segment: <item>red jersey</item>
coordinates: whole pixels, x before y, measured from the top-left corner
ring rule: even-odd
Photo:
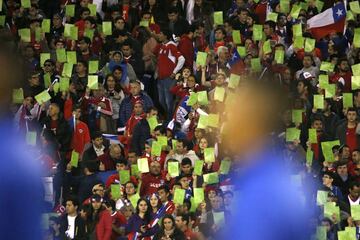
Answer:
[[[112,224],[118,228],[127,224],[127,221],[124,215],[117,211],[115,211],[115,212],[111,214],[112,222]],[[114,231],[112,231],[111,240],[114,240],[119,239],[117,238],[121,236]]]
[[[90,104],[99,105],[101,103],[105,104],[105,107],[102,107],[100,110],[101,113],[112,116],[113,115],[113,111],[111,101],[109,98],[103,97],[98,98],[92,97],[91,97],[87,99],[87,103]]]
[[[184,66],[189,67],[190,67],[191,70],[193,68],[194,56],[194,49],[193,42],[187,35],[183,35],[180,40],[178,45],[178,49],[181,53],[184,56],[185,60]]]
[[[340,73],[336,73],[331,77],[329,79],[330,83],[336,83],[340,82],[344,84],[344,92],[351,92],[351,79],[352,75],[350,71],[348,72],[347,72],[343,75],[338,74]]]
[[[357,148],[357,140],[356,131],[356,127],[354,128],[347,128],[346,133],[346,143],[349,147],[351,152],[355,149]]]
[[[142,178],[142,183],[144,184],[141,184],[140,195],[141,197],[145,196],[149,196],[157,191],[159,187],[165,184],[165,175],[162,171],[161,175],[155,176],[149,173],[145,174]]]
[[[89,130],[87,124],[79,120],[78,119],[74,132],[73,130],[72,141],[72,145],[71,143],[72,149],[81,154],[83,153],[84,147],[86,144],[90,142],[90,135]]]
[[[158,44],[154,51],[155,55],[158,56],[158,77],[159,79],[163,79],[167,78],[171,76],[177,64],[178,58],[182,55],[178,49],[175,43],[171,41],[170,41],[165,44]]]

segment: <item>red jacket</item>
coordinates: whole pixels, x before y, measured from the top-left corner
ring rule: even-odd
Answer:
[[[148,173],[144,175],[143,174],[142,181],[143,184],[141,184],[140,195],[141,197],[145,196],[149,196],[154,193],[158,191],[156,190],[161,186],[165,184],[165,174],[162,172],[161,174],[157,176],[153,176],[152,174]]]
[[[112,235],[112,218],[109,211],[108,210],[104,210],[100,212],[99,217],[99,221],[96,225],[96,234],[97,240],[110,240]]]
[[[184,56],[185,60],[184,66],[189,67],[191,68],[189,69],[193,69],[194,55],[194,51],[193,42],[186,34],[181,37],[181,38],[178,45],[178,49],[181,53]]]
[[[114,170],[115,169],[115,165],[116,165],[114,160],[111,157],[109,153],[109,151],[106,152],[102,155],[98,157],[99,161],[104,164],[105,168],[105,172],[106,171]]]
[[[154,51],[155,54],[158,58],[158,79],[163,79],[167,78],[171,76],[177,64],[178,58],[182,55],[178,49],[174,42],[170,41],[165,44],[158,44]]]
[[[90,142],[90,135],[89,130],[87,124],[83,122],[78,120],[75,130],[73,133],[72,138],[72,145],[71,145],[74,150],[79,153],[82,154],[84,150],[84,146],[88,143]]]
[[[111,215],[112,219],[112,224],[118,227],[124,226],[127,222],[127,221],[124,215],[117,211]],[[121,236],[114,231],[112,231],[112,233],[111,240],[115,240],[119,238]]]

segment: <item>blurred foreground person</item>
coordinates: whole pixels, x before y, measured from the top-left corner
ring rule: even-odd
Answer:
[[[278,139],[271,134],[276,127],[284,101],[281,92],[277,91],[277,86],[263,82],[248,83],[241,88],[237,94],[234,101],[235,107],[230,102],[227,109],[228,124],[224,130],[225,138],[224,144],[232,154],[236,155],[234,164],[237,170],[234,177],[235,187],[234,209],[226,226],[216,239],[289,240],[295,240],[310,239],[309,230],[310,218],[309,209],[306,205],[306,195],[295,182],[291,181],[291,167],[287,168],[277,150],[279,146]],[[230,111],[234,108],[238,111]]]
[[[11,117],[9,109],[11,104],[12,90],[23,76],[21,76],[21,67],[17,57],[14,53],[14,40],[0,31],[0,64],[1,68],[0,75],[0,129],[1,135],[0,142],[1,160],[2,162],[0,170],[0,188],[4,190],[0,194],[0,211],[1,215],[0,224],[0,239],[25,240],[37,240],[41,239],[40,223],[41,215],[41,204],[43,199],[39,166],[27,151],[22,136],[17,135],[12,127]],[[25,203],[31,199],[31,206]]]

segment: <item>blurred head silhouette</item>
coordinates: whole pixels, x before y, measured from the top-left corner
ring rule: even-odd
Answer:
[[[35,240],[41,239],[40,228],[40,220],[43,198],[39,167],[39,163],[34,159],[32,159],[27,148],[18,134],[13,131],[9,113],[12,97],[12,89],[19,88],[20,81],[24,78],[21,62],[21,57],[17,56],[15,49],[15,41],[7,31],[3,29],[0,32],[0,64],[1,68],[0,75],[0,130],[1,134],[0,143],[0,149],[2,156],[3,163],[0,169],[0,173],[1,179],[0,184],[0,188],[5,190],[0,193],[0,210],[2,217],[0,220],[0,239],[11,239],[16,240],[20,239]]]
[[[273,132],[279,122],[279,117],[283,107],[283,95],[281,89],[278,85],[267,82],[262,82],[248,81],[244,83],[234,95],[231,101],[228,102],[226,106],[226,111],[227,121],[224,130],[224,136],[225,146],[231,153],[245,155],[250,154],[258,150],[264,146],[268,140],[268,136]]]

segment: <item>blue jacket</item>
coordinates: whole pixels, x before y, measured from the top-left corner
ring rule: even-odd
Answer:
[[[302,189],[297,187],[291,180],[289,169],[285,167],[280,157],[270,151],[264,151],[250,157],[247,161],[248,165],[243,167],[242,171],[238,173],[235,183],[234,202],[235,209],[231,212],[231,217],[226,224],[223,235],[216,238],[220,240],[224,239],[281,240],[305,240],[310,239],[310,232],[308,226],[312,210],[310,204],[308,206],[301,201],[303,195],[306,197],[306,188]]]
[[[146,220],[142,219],[138,214],[133,214],[129,219],[127,224],[125,228],[125,233],[127,234],[131,233],[140,232],[140,230],[141,226],[150,224]],[[142,235],[143,237],[152,236],[156,234],[159,230],[160,229],[158,224],[156,224],[153,228],[149,229],[144,233]]]
[[[119,116],[119,127],[124,127],[131,116],[133,109],[133,103],[131,102],[132,96],[133,95],[128,95],[130,96],[125,97],[123,101],[122,101],[120,105]],[[153,102],[151,98],[144,92],[140,92],[140,97],[141,99],[144,104],[144,112],[146,112],[149,108],[153,107]]]
[[[36,159],[35,154],[29,151],[29,146],[25,146],[23,139],[19,138],[19,134],[12,133],[12,123],[0,119],[0,130],[1,134],[0,143],[0,147],[2,164],[0,170],[0,187],[2,190],[0,194],[0,212],[2,217],[0,219],[0,239],[25,240],[35,240],[42,239],[41,234],[41,213],[43,209],[43,200],[44,193],[41,181],[41,172],[39,168],[40,163]]]

